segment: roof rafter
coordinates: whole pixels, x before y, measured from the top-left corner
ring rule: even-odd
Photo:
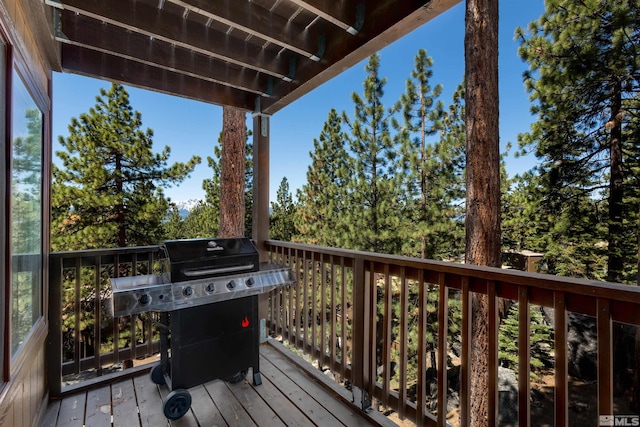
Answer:
[[[191,50],[184,49],[176,45],[135,32],[129,31],[121,32],[120,28],[106,22],[101,22],[87,16],[65,11],[62,15],[62,26],[67,29],[64,34],[66,38],[63,42],[98,51],[164,69],[232,87],[261,95],[268,94],[269,84],[269,76],[247,69],[238,67]]]
[[[100,21],[104,21],[113,25],[167,42],[214,58],[268,74],[277,78],[287,80],[289,72],[289,63],[276,56],[272,56],[265,50],[210,28],[204,27],[182,17],[178,20],[164,9],[160,9],[139,1],[125,0],[111,0],[107,2],[92,0],[64,0],[64,9],[87,16]]]
[[[289,0],[294,4],[307,10],[315,14],[319,17],[327,21],[353,35],[357,34],[361,28],[364,17],[364,9],[365,5],[364,0],[355,0],[339,2],[322,0]]]
[[[287,49],[300,55],[316,61],[320,59],[318,52],[318,39],[319,35],[310,37],[308,30],[272,12],[262,8],[256,4],[246,1],[231,0],[221,1],[197,0],[166,0],[172,3],[198,13],[206,17],[260,38]]]
[[[55,8],[49,27],[52,38],[60,43],[56,48],[56,69],[114,81],[212,103],[232,106],[264,114],[272,114],[462,0],[132,0],[44,0],[45,7]]]

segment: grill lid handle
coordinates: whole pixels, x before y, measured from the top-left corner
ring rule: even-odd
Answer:
[[[224,274],[242,271],[254,269],[254,263],[245,265],[228,267],[220,268],[207,269],[189,270],[186,269],[181,271],[185,276],[192,277],[196,277],[214,274]]]

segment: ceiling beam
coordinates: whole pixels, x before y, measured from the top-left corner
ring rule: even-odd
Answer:
[[[65,30],[63,35],[67,38],[63,42],[117,56],[152,66],[206,80],[261,95],[267,95],[269,88],[269,76],[250,70],[238,67],[181,47],[131,31],[124,31],[120,28],[105,22],[101,22],[89,17],[68,11],[62,13],[62,25]]]
[[[99,77],[111,81],[145,89],[219,105],[226,105],[236,107],[248,111],[253,111],[256,97],[254,94],[200,79],[151,66],[138,62],[92,50],[85,49],[69,44],[62,44],[62,70],[95,78]]]
[[[175,4],[219,22],[270,42],[315,61],[319,60],[318,49],[318,34],[314,35],[307,29],[251,2],[244,0],[218,0],[214,1],[206,0],[166,0]]]
[[[292,3],[307,10],[316,15],[349,33],[354,35],[358,33],[362,24],[360,21],[361,15],[364,17],[364,12],[365,4],[364,0],[347,0],[339,2],[332,0],[288,0]]]
[[[279,79],[289,80],[289,59],[273,50],[264,49],[192,21],[169,13],[164,9],[154,7],[142,1],[124,0],[62,0],[64,9],[135,32],[182,47],[223,61],[227,61],[237,65],[268,74]]]

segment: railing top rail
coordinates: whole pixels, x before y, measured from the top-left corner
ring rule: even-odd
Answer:
[[[158,251],[160,249],[160,245],[151,245],[147,246],[122,247],[99,249],[95,249],[75,251],[63,251],[50,253],[50,257],[63,259],[102,256],[109,256],[119,254],[145,253]]]
[[[471,265],[375,253],[370,252],[322,247],[304,244],[269,240],[265,245],[337,256],[352,259],[362,259],[367,262],[371,262],[421,270],[425,270],[459,276],[470,277],[476,280],[485,280],[539,288],[551,291],[559,291],[599,298],[597,297],[640,304],[640,286],[632,286],[623,284],[557,276],[541,273],[534,273],[515,270]]]

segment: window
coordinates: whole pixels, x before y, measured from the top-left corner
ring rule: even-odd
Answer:
[[[38,319],[42,317],[42,268],[43,262],[42,225],[42,203],[43,115],[33,99],[19,73],[15,69],[12,76],[11,111],[11,152],[10,213],[11,293],[11,350],[10,355],[15,355],[26,340]]]

